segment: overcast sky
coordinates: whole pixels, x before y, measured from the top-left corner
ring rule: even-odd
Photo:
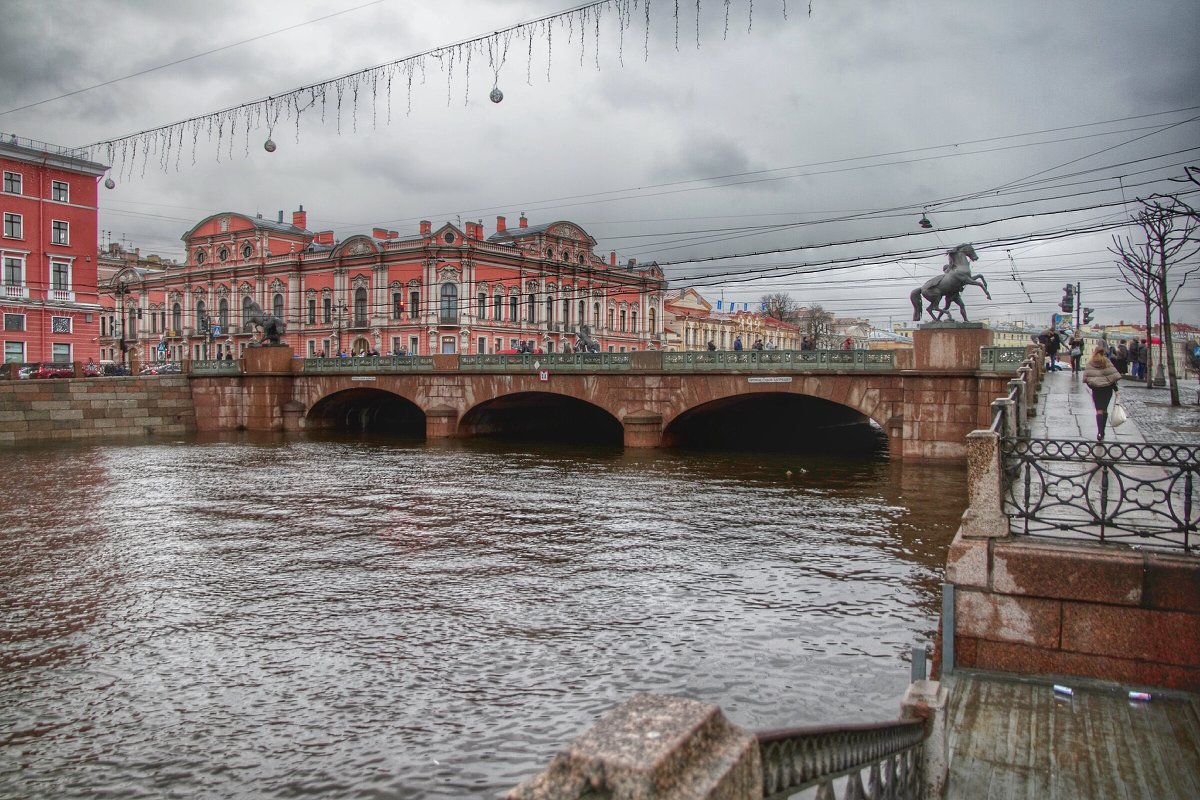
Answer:
[[[141,253],[182,259],[181,234],[210,213],[232,211],[273,217],[305,206],[310,230],[334,229],[340,239],[379,226],[411,235],[423,218],[438,223],[481,219],[490,233],[497,217],[576,221],[598,240],[598,254],[664,263],[673,286],[698,285],[709,298],[751,302],[774,291],[882,325],[911,319],[910,291],[941,270],[945,248],[974,241],[994,299],[971,287],[963,294],[973,318],[1049,320],[1067,282],[1079,283],[1100,324],[1143,318],[1116,278],[1109,233],[1051,236],[1126,219],[1137,209],[1135,198],[1180,189],[1168,179],[1200,161],[1200,6],[1195,0],[1057,0],[845,2],[757,0],[684,0],[651,2],[630,3],[623,37],[616,2],[589,16],[584,37],[577,17],[513,35],[497,76],[485,47],[451,49],[425,60],[410,93],[402,70],[391,81],[345,80],[340,116],[334,89],[296,120],[282,113],[270,134],[278,149],[266,153],[267,125],[240,122],[235,140],[187,131],[166,154],[116,165],[114,190],[101,190],[100,228]],[[0,0],[0,132],[75,147],[125,137],[410,57],[572,8],[560,0],[255,0]],[[1175,319],[1200,324],[1200,280],[1192,281],[1177,300]],[[502,103],[489,102],[493,85],[504,91]],[[934,227],[917,226],[923,212]]]

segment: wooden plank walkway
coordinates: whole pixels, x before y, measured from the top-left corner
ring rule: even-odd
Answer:
[[[1049,679],[959,671],[943,679],[951,694],[948,732],[950,759],[946,800],[1016,800],[1026,798],[1042,800],[1195,800],[1200,797],[1200,696],[1177,692],[1154,692],[1150,702],[1130,702],[1127,687],[1073,678],[1058,679],[1075,690],[1072,697],[1057,696]]]

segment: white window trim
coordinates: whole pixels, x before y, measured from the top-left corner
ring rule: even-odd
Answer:
[[[23,196],[24,182],[23,177],[23,173],[10,170],[3,170],[3,176],[0,176],[0,193]],[[4,187],[7,183],[7,177],[11,175],[16,177],[20,184],[20,192],[11,192]]]
[[[15,254],[7,251],[0,253],[0,297],[7,299],[28,299],[28,262],[25,254]],[[21,278],[19,284],[11,285],[5,282],[4,275],[6,271],[6,266],[3,261],[11,258],[20,261]]]
[[[0,234],[4,238],[21,241],[25,240],[24,232],[23,215],[12,212],[5,212],[1,221],[5,224],[3,230],[0,230]],[[7,233],[9,217],[14,218],[20,230],[20,236],[11,236]]]
[[[70,223],[66,220],[52,220],[51,227],[51,244],[62,246],[69,246],[70,242]],[[61,224],[64,228],[65,237],[63,241],[58,241],[58,230],[57,226]]]
[[[73,289],[73,258],[67,257],[55,256],[50,258],[50,299],[56,301],[74,302],[75,296]],[[55,289],[53,279],[55,266],[61,264],[66,266],[67,284],[65,289]]]
[[[70,203],[70,183],[67,181],[52,180],[51,185],[51,202]],[[65,196],[61,199],[55,197],[55,190],[59,184],[65,189]]]

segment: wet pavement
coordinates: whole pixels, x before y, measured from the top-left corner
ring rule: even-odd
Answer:
[[[1126,444],[1157,442],[1180,444],[1200,444],[1200,407],[1197,403],[1197,391],[1200,382],[1192,378],[1178,381],[1181,406],[1172,408],[1167,387],[1147,389],[1144,384],[1126,378],[1120,385],[1118,396],[1128,414],[1128,421],[1115,429],[1110,426],[1106,432],[1106,441]],[[1031,426],[1030,436],[1034,438],[1096,440],[1095,412],[1090,392],[1082,381],[1082,375],[1074,375],[1068,370],[1046,372],[1038,400],[1037,415],[1030,420]]]

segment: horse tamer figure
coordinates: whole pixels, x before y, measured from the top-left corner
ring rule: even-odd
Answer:
[[[284,332],[284,325],[282,320],[274,315],[265,313],[261,306],[257,302],[252,302],[246,307],[245,320],[245,327],[255,326],[262,328],[262,345],[281,345],[281,337]]]
[[[920,321],[923,309],[922,298],[929,301],[928,311],[933,320],[938,321],[946,319],[950,314],[950,303],[955,303],[958,307],[963,321],[967,321],[967,315],[961,297],[961,290],[968,285],[974,285],[982,288],[987,298],[991,299],[986,280],[982,275],[973,275],[969,263],[979,259],[972,244],[966,243],[948,251],[948,263],[943,269],[943,274],[929,280],[920,288],[913,290],[910,296],[914,309],[913,321]],[[942,307],[938,308],[939,301],[943,301]]]

